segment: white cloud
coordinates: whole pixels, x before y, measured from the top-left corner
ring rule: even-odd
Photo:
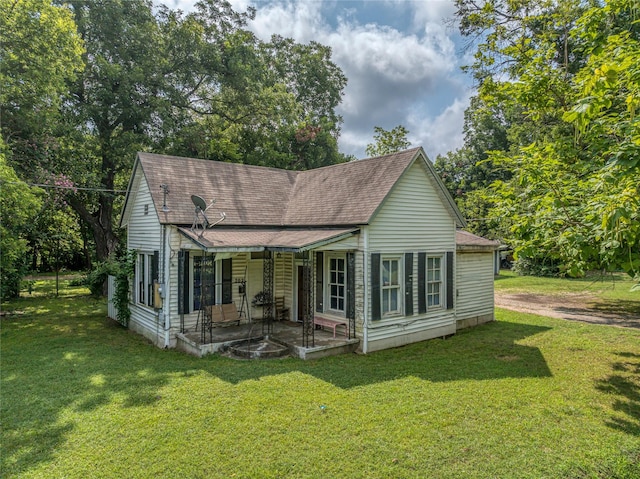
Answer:
[[[439,154],[461,145],[462,114],[468,103],[468,95],[459,66],[454,38],[458,34],[444,19],[452,18],[455,8],[453,0],[434,0],[410,1],[390,0],[357,4],[352,2],[307,0],[274,0],[270,1],[230,0],[235,10],[244,12],[249,5],[257,6],[256,19],[248,26],[260,39],[269,40],[272,34],[279,34],[305,44],[312,40],[332,47],[332,60],[341,67],[348,79],[343,101],[338,110],[344,119],[340,143],[342,152],[363,156],[365,146],[373,140],[373,128],[378,125],[388,130],[402,123],[409,129],[415,145],[422,143],[430,154]],[[402,30],[384,24],[385,14],[391,12],[404,14],[410,24]],[[188,10],[187,5],[195,0],[173,0],[178,7]],[[359,21],[361,9],[369,14],[367,22]],[[376,11],[381,12],[374,24]],[[335,16],[329,19],[326,12]]]
[[[472,92],[468,91],[464,96],[455,98],[452,103],[448,106],[438,115],[435,118],[427,117],[414,113],[408,117],[408,128],[412,133],[410,139],[415,145],[422,145],[433,162],[438,154],[444,154],[449,151],[457,149],[463,145],[464,139],[462,128],[464,124],[464,113],[469,104]]]

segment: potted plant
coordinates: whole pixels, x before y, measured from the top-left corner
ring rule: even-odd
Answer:
[[[271,302],[271,299],[269,294],[263,291],[259,291],[254,297],[251,302],[254,307],[257,307],[262,306],[267,303]]]

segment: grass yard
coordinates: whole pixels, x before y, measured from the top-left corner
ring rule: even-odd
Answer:
[[[606,274],[592,273],[583,278],[576,279],[564,278],[548,278],[529,276],[519,276],[514,272],[502,269],[495,282],[495,290],[507,293],[515,293],[524,292],[528,293],[557,295],[569,293],[591,295],[603,301],[623,301],[635,303],[640,307],[640,291],[629,291],[635,283],[628,275],[622,273]]]
[[[307,362],[295,359],[260,361],[237,361],[216,356],[199,359],[149,346],[143,339],[105,320],[105,303],[91,298],[84,289],[65,287],[58,299],[51,294],[51,281],[37,281],[32,297],[3,304],[3,311],[14,312],[1,319],[1,477],[6,478],[332,478],[640,478],[640,331],[566,321],[498,310],[498,321],[450,337],[365,356],[348,355]]]

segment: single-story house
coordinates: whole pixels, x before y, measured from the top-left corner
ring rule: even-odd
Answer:
[[[127,230],[127,247],[137,254],[129,327],[148,338],[159,347],[176,348],[188,332],[202,331],[200,342],[207,342],[213,330],[232,320],[240,326],[262,324],[262,333],[271,334],[273,321],[295,323],[303,349],[313,349],[321,329],[332,330],[336,342],[344,338],[362,354],[456,333],[458,329],[494,320],[493,286],[495,254],[499,244],[463,231],[465,221],[422,148],[305,171],[297,171],[138,152],[119,224]],[[233,313],[219,311],[222,305],[230,305]]]

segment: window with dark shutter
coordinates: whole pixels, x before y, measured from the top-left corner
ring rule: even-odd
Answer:
[[[348,252],[346,256],[347,260],[347,296],[346,316],[349,320],[355,318],[355,254],[352,252]]]
[[[404,271],[405,281],[405,304],[404,308],[405,312],[405,316],[409,316],[413,315],[413,253],[405,253],[405,267]]]
[[[446,308],[451,310],[454,306],[454,252],[447,252],[446,255]]]
[[[323,296],[324,298],[323,285],[323,268],[324,256],[322,252],[316,252],[316,304],[316,312],[320,312],[320,313],[324,311]]]
[[[178,252],[178,314],[187,314],[190,312],[189,289],[189,252],[182,250]]]
[[[378,253],[371,253],[371,308],[372,320],[381,320],[381,294],[380,271],[381,255]]]
[[[418,255],[418,313],[422,314],[426,313],[427,309],[426,292],[426,253],[420,252]]]
[[[222,260],[222,303],[227,304],[232,303],[232,260],[233,259],[230,258]]]

